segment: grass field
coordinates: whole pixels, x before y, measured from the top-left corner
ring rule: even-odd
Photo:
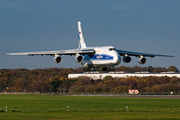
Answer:
[[[0,119],[11,119],[9,120],[18,119],[24,119],[28,120],[35,119],[41,119],[45,120],[47,119],[51,120],[62,119],[116,119],[158,119],[156,120],[163,119],[180,119],[180,99],[176,99],[154,98],[137,98],[115,97],[104,97],[82,96],[62,96],[40,95],[15,95],[0,95]],[[130,107],[129,108],[127,113],[126,106]],[[67,106],[69,106],[69,113],[67,110]],[[8,107],[6,113],[6,106]]]

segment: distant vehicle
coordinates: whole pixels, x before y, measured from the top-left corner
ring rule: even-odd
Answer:
[[[142,53],[129,51],[121,50],[117,50],[112,46],[94,47],[86,47],[85,38],[84,40],[83,32],[81,27],[81,23],[82,22],[78,21],[78,30],[79,44],[79,48],[70,50],[64,50],[50,51],[32,52],[14,53],[3,53],[6,55],[27,55],[31,56],[38,55],[44,56],[42,55],[49,55],[53,56],[53,59],[55,63],[60,63],[62,60],[61,55],[74,55],[75,57],[75,61],[85,66],[86,67],[82,69],[85,71],[90,71],[92,67],[93,68],[102,68],[103,71],[113,71],[115,66],[121,63],[121,57],[122,55],[123,62],[128,63],[131,61],[131,57],[129,56],[135,56],[139,58],[138,62],[141,64],[145,64],[147,61],[145,57],[150,57],[152,58],[156,56],[167,57],[174,57],[176,56],[168,55],[162,55],[156,54]]]

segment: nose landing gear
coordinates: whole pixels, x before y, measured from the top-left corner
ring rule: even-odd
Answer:
[[[86,71],[91,71],[91,68],[89,67],[87,68],[83,68],[83,71],[88,72]]]
[[[113,67],[106,67],[102,68],[102,71],[115,71],[115,68]]]

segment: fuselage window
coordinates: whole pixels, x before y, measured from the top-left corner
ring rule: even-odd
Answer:
[[[110,51],[115,50],[117,49],[113,48],[109,48],[108,50]]]

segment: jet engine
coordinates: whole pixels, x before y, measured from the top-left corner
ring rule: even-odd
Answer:
[[[54,55],[53,60],[55,63],[60,63],[62,60],[62,58],[58,55]]]
[[[146,58],[142,57],[140,58],[139,58],[138,62],[141,64],[145,64],[147,62]]]
[[[123,56],[123,62],[125,63],[129,63],[131,61],[131,57],[127,56]]]
[[[82,62],[84,58],[82,57],[84,56],[79,55],[75,57],[75,61],[80,63],[81,62]]]

